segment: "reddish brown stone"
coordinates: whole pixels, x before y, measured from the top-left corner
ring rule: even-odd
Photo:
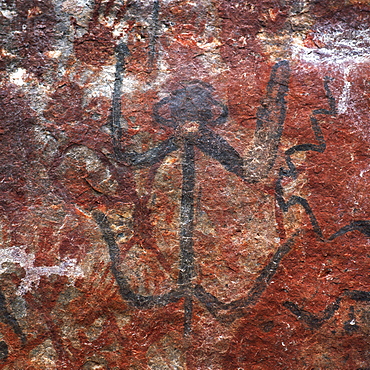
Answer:
[[[369,178],[369,1],[181,1],[10,1],[1,4],[1,48],[0,199],[0,369],[333,369],[367,369],[370,365],[369,345],[370,285],[368,270],[370,226],[368,186]]]

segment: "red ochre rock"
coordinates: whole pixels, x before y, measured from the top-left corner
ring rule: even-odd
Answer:
[[[218,369],[340,369],[357,370],[370,368],[369,333],[370,312],[369,249],[370,228],[369,197],[369,46],[370,1],[191,1],[173,0],[117,1],[27,0],[3,2],[0,9],[1,33],[0,140],[0,369],[184,369],[195,370]]]

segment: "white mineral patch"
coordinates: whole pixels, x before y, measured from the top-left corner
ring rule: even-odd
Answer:
[[[27,75],[27,83],[22,86],[22,90],[27,98],[27,101],[30,107],[37,113],[40,120],[43,120],[43,113],[50,99],[49,93],[50,95],[51,84],[46,84],[40,83],[36,77],[32,73],[24,74],[25,78]]]
[[[198,58],[201,60],[209,75],[215,76],[219,75],[228,71],[229,69],[225,64],[223,61],[221,56],[218,51],[214,52],[206,52],[199,56]]]
[[[91,0],[74,0],[74,2],[73,2],[75,6],[83,7],[88,6],[93,3],[92,2]]]
[[[369,166],[363,170],[360,171],[360,177],[363,178],[365,174],[366,177],[366,173],[370,172],[370,166]]]
[[[5,10],[7,9],[2,9],[1,11],[0,9],[0,14],[5,18],[10,19],[14,18],[17,14],[15,11]]]
[[[40,81],[36,78],[34,74],[29,72],[23,68],[18,68],[13,72],[9,74],[9,82],[13,84],[18,86],[26,96],[27,102],[34,111],[38,113],[38,117],[41,121],[43,118],[43,112],[50,99],[49,95],[52,82],[44,82],[47,84],[40,83]]]
[[[9,74],[9,78],[10,82],[16,85],[21,86],[25,85],[26,83],[24,79],[26,78],[26,70],[22,68],[18,68],[16,71]]]
[[[342,88],[337,94],[337,105],[338,113],[350,115],[351,119],[347,121],[350,125],[356,127],[357,132],[367,139],[369,138],[368,127],[368,120],[364,118],[367,113],[359,114],[356,104],[359,103],[359,96],[351,84],[351,80],[356,74],[358,69],[363,68],[370,62],[370,29],[364,27],[359,29],[355,29],[350,27],[344,23],[340,23],[333,26],[322,26],[317,28],[312,35],[314,39],[319,46],[310,48],[303,45],[303,41],[298,37],[292,39],[291,47],[292,57],[317,68],[328,67],[342,73]],[[357,96],[356,100],[353,96]]]
[[[88,88],[86,89],[87,93],[86,97],[88,100],[94,97],[99,97],[103,96],[111,99],[113,93],[115,77],[115,65],[108,65],[104,66],[100,72],[94,76],[93,80],[89,82]],[[121,90],[123,95],[129,95],[138,90],[139,89],[147,90],[150,86],[143,86],[135,77],[131,76],[124,76],[122,79],[122,88]]]
[[[15,58],[16,56],[16,55],[11,53],[7,50],[3,48],[1,49],[0,50],[0,57],[8,57]]]
[[[349,106],[350,98],[351,82],[347,80],[351,70],[351,67],[347,66],[344,71],[344,82],[342,92],[338,100],[337,105],[337,109],[339,114],[343,114],[347,112]]]
[[[128,23],[124,21],[122,21],[119,23],[114,25],[113,32],[113,36],[117,38],[120,37],[120,40],[124,42],[127,42],[128,36],[127,32],[126,32],[129,27]]]
[[[65,258],[59,265],[51,266],[34,266],[35,260],[35,255],[31,253],[26,253],[26,246],[22,246],[20,247],[12,247],[0,249],[0,274],[3,274],[9,271],[9,266],[6,265],[10,263],[21,265],[19,266],[25,269],[26,274],[18,288],[17,294],[22,295],[38,286],[41,276],[48,276],[53,275],[66,276],[74,282],[78,278],[82,277],[83,275],[82,269],[77,264],[76,259]]]
[[[92,0],[67,0],[62,3],[62,6],[64,10],[68,10],[71,8],[72,8],[78,11],[82,11],[84,8],[88,10],[89,7],[92,7]]]
[[[49,51],[45,53],[49,58],[56,59],[60,57],[62,53],[61,50],[53,50]]]
[[[87,91],[86,89],[88,100],[94,97],[103,96],[107,97],[107,98],[111,99],[114,85],[115,77],[115,65],[105,65],[100,72],[95,74],[92,80],[89,84]]]
[[[363,29],[357,29],[347,28],[344,24],[339,24],[334,27],[324,26],[315,30],[313,35],[315,40],[324,45],[322,47],[314,48],[304,47],[302,40],[298,37],[294,38],[291,45],[293,58],[297,58],[304,62],[319,65],[325,64],[342,69],[344,67],[350,65],[358,64],[370,61],[370,30],[365,28]]]

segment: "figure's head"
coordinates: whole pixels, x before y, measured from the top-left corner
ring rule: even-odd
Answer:
[[[177,125],[180,125],[188,121],[194,121],[201,125],[205,124],[213,119],[212,107],[214,104],[214,100],[211,94],[211,89],[206,88],[198,82],[196,82],[176,91],[172,94],[172,98],[169,103],[169,107],[171,112],[171,117],[176,120]]]
[[[219,124],[225,122],[227,115],[227,107],[215,100],[212,95],[213,90],[212,86],[200,81],[191,81],[182,88],[175,91],[168,97],[163,99],[154,106],[154,114],[156,121],[163,124],[174,128],[193,122],[200,126]],[[170,119],[167,119],[162,116],[159,111],[166,106],[168,107]]]

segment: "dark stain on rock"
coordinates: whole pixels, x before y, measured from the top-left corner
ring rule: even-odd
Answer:
[[[261,326],[262,330],[267,333],[271,331],[274,326],[274,322],[272,321],[268,321],[261,324]]]
[[[115,45],[112,30],[99,22],[99,15],[105,15],[106,17],[112,6],[110,1],[103,11],[101,0],[97,0],[95,3],[94,9],[87,32],[81,37],[74,40],[74,48],[76,57],[80,60],[88,65],[93,65],[97,66],[105,64],[114,54],[114,47]],[[76,22],[72,18],[72,22],[76,27]]]
[[[370,292],[363,291],[359,291],[355,290],[357,291],[351,291],[346,293],[350,298],[356,301],[361,302],[369,302],[370,300]]]
[[[0,341],[0,360],[3,360],[7,358],[9,354],[8,347],[7,343],[4,341]]]
[[[0,291],[0,320],[7,325],[9,325],[13,330],[19,337],[23,343],[27,342],[26,341],[26,337],[24,334],[15,317],[8,311],[6,301],[4,294]],[[1,347],[0,345],[0,359],[1,357]]]
[[[345,322],[343,328],[344,326],[345,331],[349,334],[356,332],[360,328],[359,325],[357,325],[355,317],[354,308],[354,306],[350,306],[350,310],[348,316],[349,320]]]
[[[0,206],[10,210],[25,206],[27,188],[25,186],[28,169],[24,163],[33,156],[32,152],[33,146],[31,142],[32,135],[31,130],[35,122],[31,110],[27,107],[27,103],[21,93],[10,87],[9,88],[3,87],[0,91],[0,115],[2,118],[0,122],[0,172],[1,176],[0,187],[2,194],[2,198],[0,201]]]
[[[114,46],[114,42],[111,30],[103,25],[99,24],[90,28],[86,34],[79,38],[74,41],[74,48],[76,57],[83,62],[89,65],[96,65],[94,66],[104,65],[113,55]]]
[[[53,43],[55,39],[55,28],[57,21],[52,0],[44,0],[40,1],[34,0],[16,0],[10,9],[15,10],[17,15],[12,21],[12,30],[15,31],[10,38],[10,50],[16,54],[19,65],[20,66],[35,74],[39,78],[51,70],[51,66],[54,62],[44,53],[54,48]]]
[[[54,93],[52,94],[50,103],[47,106],[44,112],[44,117],[49,120],[58,124],[62,124],[66,123],[77,122],[81,120],[83,112],[82,107],[83,90],[74,82],[66,81],[65,83],[61,83],[56,89]]]

